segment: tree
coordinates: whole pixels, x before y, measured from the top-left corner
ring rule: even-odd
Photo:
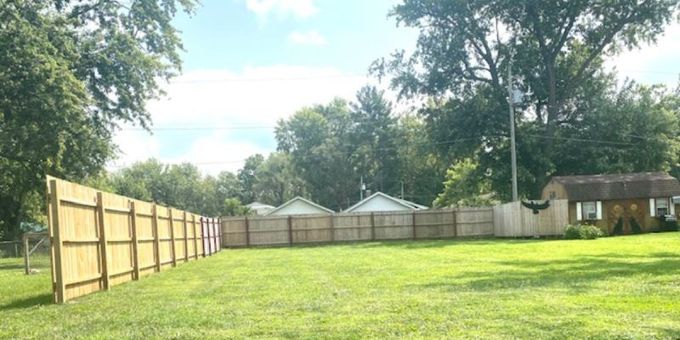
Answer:
[[[349,133],[350,141],[353,145],[352,162],[359,174],[363,176],[368,188],[393,194],[398,192],[400,183],[399,162],[395,140],[397,120],[392,115],[392,106],[384,97],[384,92],[372,86],[364,86],[357,94],[356,102],[351,104],[351,110],[350,117],[353,124]]]
[[[41,211],[32,204],[44,204],[31,197],[44,196],[44,180],[46,173],[77,181],[97,173],[114,153],[110,132],[122,121],[131,122],[147,128],[150,123],[144,102],[161,94],[158,82],[174,75],[180,68],[179,50],[183,46],[170,22],[180,6],[187,11],[193,11],[194,0],[133,1],[129,2],[89,0],[76,2],[66,0],[44,1],[0,0],[0,81],[3,85],[0,91],[0,229],[4,238],[18,239],[20,220],[37,220],[30,211]]]
[[[248,215],[250,212],[248,207],[243,206],[241,202],[236,198],[229,198],[224,201],[222,211],[221,216],[239,216]]]
[[[479,154],[480,165],[494,171],[495,175],[505,174],[506,163],[502,163],[500,151],[507,148],[507,120],[506,87],[508,83],[528,94],[518,108],[515,119],[518,126],[518,143],[521,138],[532,152],[520,154],[520,173],[524,181],[521,187],[523,195],[537,195],[549,176],[559,171],[557,161],[563,157],[556,149],[562,141],[556,138],[587,115],[593,93],[588,91],[603,85],[602,56],[615,54],[625,48],[635,48],[646,42],[652,42],[673,19],[679,5],[676,0],[656,1],[608,1],[596,0],[562,1],[549,0],[533,1],[486,1],[406,0],[394,8],[392,14],[401,23],[421,30],[416,52],[411,57],[397,51],[390,60],[381,59],[371,68],[378,76],[393,75],[392,84],[404,96],[424,95],[437,99],[437,106],[422,109],[434,136],[449,140],[466,138],[467,145],[456,144],[443,148],[460,160]],[[494,180],[494,188],[503,199],[509,196],[509,175],[502,180]],[[508,80],[505,73],[514,52],[515,58],[514,66],[517,76]]]
[[[259,195],[258,200],[268,204],[278,206],[297,196],[306,196],[306,187],[303,179],[298,176],[288,154],[277,152],[269,155],[266,161],[257,169],[255,190]]]
[[[443,192],[439,194],[433,204],[436,207],[441,207],[486,206],[493,205],[498,202],[494,198],[494,194],[491,190],[490,182],[480,170],[479,165],[469,158],[455,164],[448,169],[446,175]]]
[[[300,110],[287,120],[280,120],[275,131],[279,151],[289,153],[293,164],[297,173],[305,182],[311,198],[323,205],[339,209],[349,206],[351,202],[350,196],[359,197],[359,178],[353,168],[351,156],[355,146],[351,144],[349,136],[353,124],[350,118],[350,109],[347,101],[336,99],[326,105],[320,105]]]
[[[260,154],[256,154],[246,158],[243,168],[238,171],[237,177],[241,185],[241,195],[240,197],[242,202],[252,202],[256,200],[259,195],[255,190],[255,186],[257,179],[257,170],[264,161],[264,157]]]
[[[415,115],[405,115],[400,118],[398,122],[396,137],[399,159],[399,167],[404,189],[404,199],[430,206],[442,188],[442,184],[448,162],[445,155],[437,154],[437,145],[431,142],[428,135],[427,126],[423,120]]]

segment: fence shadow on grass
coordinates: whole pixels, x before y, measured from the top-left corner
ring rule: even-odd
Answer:
[[[43,305],[48,305],[53,303],[53,299],[52,294],[48,293],[36,295],[31,296],[21,299],[15,300],[9,303],[4,305],[0,305],[0,311],[4,311],[14,309],[21,309],[33,307]]]
[[[631,277],[639,275],[663,275],[680,273],[680,255],[671,253],[656,253],[645,256],[636,255],[630,256],[618,254],[585,255],[563,260],[511,260],[494,262],[499,266],[487,272],[482,272],[473,270],[456,275],[435,279],[435,281],[417,285],[417,288],[428,288],[455,292],[466,291],[492,291],[532,288],[541,288],[558,286],[576,291],[582,291],[592,289],[594,283],[614,277]],[[625,259],[634,260],[648,260],[644,262],[630,262]]]

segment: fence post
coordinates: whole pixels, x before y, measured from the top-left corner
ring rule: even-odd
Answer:
[[[50,186],[50,193],[49,200],[51,211],[50,227],[51,231],[51,246],[53,255],[54,276],[56,288],[55,301],[57,303],[63,303],[65,300],[65,284],[63,276],[64,267],[61,258],[63,243],[62,244],[61,225],[61,217],[59,212],[61,195],[60,194],[58,188],[57,180],[52,179],[49,184]]]
[[[245,229],[246,243],[246,247],[250,247],[250,238],[249,221],[248,216],[245,216]]]
[[[158,222],[157,205],[153,203],[152,212],[152,225],[154,236],[154,249],[156,261],[156,272],[161,272],[160,246],[160,242],[158,228]]]
[[[202,244],[203,250],[203,257],[207,257],[209,254],[209,242],[206,240],[209,240],[209,231],[207,227],[207,220],[206,218],[202,216],[201,219],[201,231],[202,239],[201,239],[203,246]]]
[[[415,240],[417,239],[416,230],[416,212],[415,209],[412,213],[412,239]]]
[[[223,247],[223,234],[221,218],[219,217],[217,218],[218,228],[218,232],[219,236],[218,243],[218,251],[221,251]]]
[[[97,220],[99,228],[99,243],[100,249],[102,270],[103,288],[105,290],[109,290],[110,286],[109,281],[108,258],[108,244],[106,235],[105,218],[105,209],[103,203],[103,196],[102,192],[97,192],[96,196],[97,200],[96,209],[98,217]]]
[[[192,213],[192,226],[193,230],[194,250],[194,258],[197,259],[198,259],[198,232],[196,226],[196,215]]]
[[[331,243],[334,243],[335,241],[335,231],[334,222],[334,218],[333,214],[331,214],[329,215],[330,221],[330,239]]]
[[[170,231],[171,242],[172,262],[172,267],[176,267],[177,263],[176,250],[175,244],[174,223],[173,210],[172,208],[168,208],[169,219]]]
[[[457,238],[458,236],[458,228],[456,208],[455,207],[452,211],[453,224],[454,238]]]
[[[287,220],[288,222],[289,243],[289,246],[292,246],[293,242],[292,225],[292,217],[293,216],[289,215]]]
[[[375,227],[374,212],[372,212],[370,213],[371,229],[371,240],[374,241],[375,241]]]
[[[186,211],[183,211],[183,221],[184,241],[184,261],[188,263],[189,258],[188,251],[188,242],[187,223],[187,215]]]
[[[209,250],[210,248],[209,254],[212,256],[214,253],[214,227],[213,223],[212,218],[207,218],[208,233],[209,237],[208,239],[209,241]]]
[[[137,222],[137,216],[136,209],[134,201],[129,201],[130,211],[131,216],[132,236],[133,240],[132,244],[133,248],[133,264],[134,276],[133,276],[135,280],[139,280],[140,273],[139,262],[138,245]]]
[[[22,236],[24,252],[24,258],[25,274],[28,275],[30,274],[30,269],[29,250],[30,252],[29,245],[29,241],[26,233],[25,232]]]

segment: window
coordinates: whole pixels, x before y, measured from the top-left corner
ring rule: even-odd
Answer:
[[[656,216],[660,216],[658,217],[664,216],[669,214],[669,202],[667,198],[656,198],[655,201],[656,212]]]
[[[597,206],[596,202],[583,202],[582,204],[583,220],[597,220]]]
[[[555,191],[551,191],[549,195],[550,200],[552,200],[556,199],[556,193]]]

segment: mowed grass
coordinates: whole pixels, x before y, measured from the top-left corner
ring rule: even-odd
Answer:
[[[680,233],[666,233],[582,241],[510,240],[459,240],[365,243],[310,247],[226,250],[215,256],[188,264],[61,305],[50,304],[50,272],[29,276],[23,275],[20,260],[0,260],[0,337],[62,338],[67,337],[214,338],[218,337],[315,338],[479,337],[484,338],[680,338]]]

